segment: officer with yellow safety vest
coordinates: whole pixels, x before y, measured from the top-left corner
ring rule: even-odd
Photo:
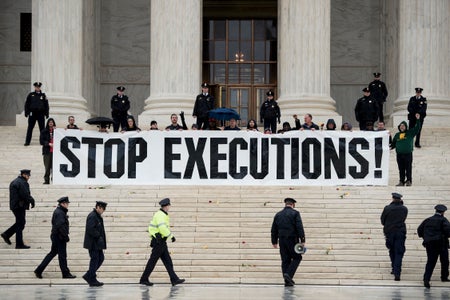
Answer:
[[[173,243],[176,240],[170,230],[169,216],[168,212],[171,206],[169,198],[164,198],[158,204],[162,207],[154,214],[148,229],[151,240],[150,246],[152,247],[152,252],[145,269],[142,275],[141,274],[140,284],[151,286],[154,284],[149,281],[149,276],[155,267],[158,260],[161,259],[168,273],[173,286],[183,283],[186,279],[180,279],[176,274],[173,268],[173,264],[171,259],[166,240],[170,238]]]

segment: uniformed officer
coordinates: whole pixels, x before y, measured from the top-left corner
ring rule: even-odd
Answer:
[[[394,276],[396,281],[400,281],[400,278],[403,256],[405,252],[406,228],[405,221],[407,217],[408,211],[407,207],[403,205],[402,195],[398,193],[392,193],[392,201],[389,205],[385,206],[381,215],[381,223],[384,227],[383,230],[386,240],[386,246],[389,250],[392,271],[391,272]]]
[[[378,110],[379,112],[378,102],[370,95],[370,91],[367,87],[362,90],[364,95],[364,96],[358,99],[355,108],[355,115],[356,119],[359,123],[360,130],[366,130],[367,126],[367,123],[371,122],[373,124],[378,118]]]
[[[31,195],[29,186],[28,181],[31,175],[31,171],[28,169],[24,169],[20,171],[20,175],[10,183],[9,189],[10,193],[10,209],[13,213],[15,217],[15,223],[11,227],[1,234],[1,236],[8,245],[11,245],[10,237],[14,234],[16,234],[16,249],[28,249],[31,247],[24,244],[23,237],[23,231],[25,227],[26,221],[26,210],[29,210],[30,204],[33,209],[35,205],[35,200]]]
[[[130,108],[130,102],[127,95],[124,95],[125,87],[121,86],[117,86],[117,94],[112,97],[111,100],[112,119],[114,120],[113,127],[114,132],[119,132],[119,127],[124,131],[127,126],[127,119],[128,111]]]
[[[381,73],[377,72],[375,72],[374,74],[373,72],[374,78],[374,80],[370,83],[369,84],[369,90],[372,97],[377,101],[379,110],[378,109],[378,113],[379,121],[384,122],[383,106],[386,101],[388,94],[387,88],[385,83],[379,79],[381,79]]]
[[[196,122],[198,129],[202,129],[204,130],[209,129],[209,118],[208,114],[210,110],[214,109],[214,105],[215,99],[209,92],[209,84],[205,82],[201,85],[202,90],[201,94],[197,95],[193,111],[193,117],[196,118]]]
[[[423,244],[426,249],[427,255],[427,261],[423,278],[425,287],[430,289],[430,282],[432,274],[438,259],[440,256],[441,268],[441,281],[445,282],[449,282],[449,257],[448,253],[449,243],[448,239],[450,235],[450,222],[443,216],[447,208],[445,205],[439,204],[435,206],[435,214],[432,216],[424,220],[417,229],[418,236],[423,238]]]
[[[263,127],[266,128],[270,128],[272,133],[276,133],[277,125],[277,121],[278,119],[278,124],[280,124],[280,118],[281,116],[280,109],[277,103],[274,99],[274,93],[271,89],[265,94],[267,95],[267,99],[266,100],[261,106],[260,110],[260,114],[261,122],[263,122]]]
[[[58,204],[57,208],[54,210],[52,218],[52,228],[50,237],[52,242],[51,250],[46,256],[39,266],[34,271],[36,277],[42,279],[42,274],[47,266],[56,255],[58,255],[59,263],[60,268],[62,273],[62,277],[70,279],[76,278],[76,276],[71,274],[69,269],[67,265],[67,244],[69,241],[69,222],[67,214],[70,201],[68,197],[62,197],[57,200]]]
[[[421,132],[424,120],[426,116],[427,106],[427,100],[422,94],[423,89],[419,87],[415,88],[416,95],[410,98],[407,109],[408,109],[409,128],[413,128],[415,126],[417,119],[415,116],[417,113],[420,114],[420,127],[419,131],[416,136],[415,147],[421,148],[420,140]]]
[[[302,255],[295,252],[295,245],[300,242],[304,248],[305,240],[305,235],[300,214],[295,208],[296,199],[291,198],[284,199],[285,205],[284,209],[277,213],[274,218],[271,229],[271,241],[274,248],[278,248],[279,243],[280,254],[282,263],[281,266],[283,277],[285,282],[285,286],[292,286],[296,283],[293,280],[295,273],[302,259]]]
[[[40,82],[36,82],[33,84],[34,88],[34,92],[29,93],[26,100],[24,109],[25,113],[25,117],[28,117],[28,125],[24,147],[30,145],[32,133],[37,120],[40,132],[43,130],[45,125],[45,118],[49,118],[49,105],[48,100],[45,94],[41,91],[42,83]]]
[[[177,241],[170,230],[169,216],[168,213],[171,206],[170,199],[168,198],[164,198],[158,203],[162,207],[153,216],[148,229],[151,240],[152,253],[140,278],[140,284],[151,286],[154,284],[148,280],[160,257],[168,273],[173,286],[183,283],[186,279],[180,279],[175,272],[173,268],[173,265],[167,245],[167,239],[169,239],[173,242]]]

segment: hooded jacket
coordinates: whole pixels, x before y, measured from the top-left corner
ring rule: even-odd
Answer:
[[[392,140],[391,147],[391,149],[396,149],[396,153],[399,154],[408,154],[413,152],[414,146],[413,147],[414,139],[415,135],[417,134],[420,128],[420,120],[417,120],[417,121],[414,128],[408,130],[408,126],[406,122],[407,121],[402,121],[398,126],[398,128],[399,132],[396,133]],[[400,127],[403,123],[404,124],[406,129],[403,133],[400,131]]]

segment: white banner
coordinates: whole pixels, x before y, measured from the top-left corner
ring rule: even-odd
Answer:
[[[376,132],[360,131],[351,132],[343,131],[293,131],[283,134],[265,135],[258,132],[236,131],[149,131],[118,133],[102,133],[94,131],[56,129],[54,139],[53,168],[53,184],[100,185],[284,185],[387,185],[389,170],[389,136],[387,131]]]

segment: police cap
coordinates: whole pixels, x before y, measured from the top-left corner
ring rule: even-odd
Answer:
[[[41,87],[42,85],[42,83],[40,82],[35,82],[34,81],[33,86],[37,87]]]
[[[60,204],[63,203],[70,203],[69,198],[66,196],[60,198],[56,201]]]
[[[380,72],[377,72],[373,73],[374,77],[376,77],[376,78],[381,76],[381,73]]]
[[[102,201],[96,201],[96,208],[97,206],[102,208],[105,209],[106,209],[107,203]]]
[[[446,206],[442,204],[439,204],[434,207],[434,208],[436,211],[437,212],[444,212],[448,209],[447,208]]]
[[[21,171],[20,169],[20,174],[23,175],[24,174],[30,176],[31,174],[31,170],[27,169],[22,169]]]
[[[123,86],[119,86],[118,85],[117,90],[123,92],[125,89],[125,87]]]
[[[296,200],[292,198],[285,198],[284,201],[286,203],[296,203]]]
[[[363,89],[361,90],[364,92],[370,92],[370,90],[366,87]]]
[[[415,90],[417,93],[420,93],[424,90],[422,88],[418,87],[416,87]]]
[[[398,194],[400,193],[393,192],[392,194],[392,198],[395,199],[401,200],[403,196],[404,195]]]
[[[270,90],[265,94],[268,96],[274,96],[274,92],[271,90]]]
[[[202,88],[209,88],[209,84],[207,82],[203,82],[201,85]]]
[[[169,198],[165,198],[163,199],[159,202],[160,207],[161,206],[162,207],[166,206],[171,205],[170,200]]]

